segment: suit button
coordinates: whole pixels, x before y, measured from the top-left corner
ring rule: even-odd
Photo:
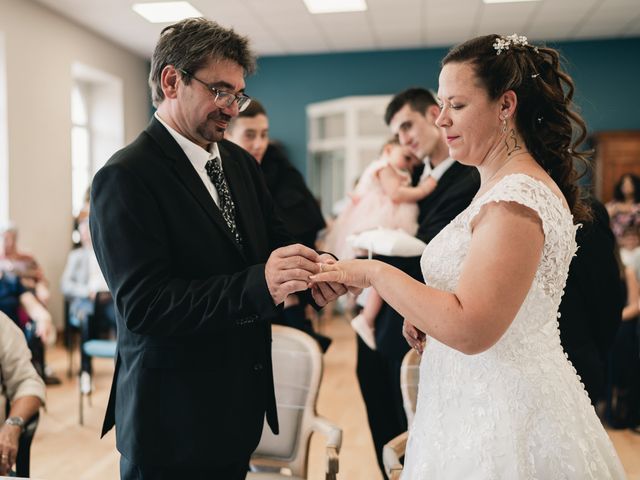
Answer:
[[[254,371],[258,372],[259,371],[263,370],[264,367],[263,366],[261,363],[255,363],[253,367]]]

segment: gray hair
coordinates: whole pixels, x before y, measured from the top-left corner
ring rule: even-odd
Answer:
[[[182,69],[192,74],[213,59],[234,61],[243,68],[245,74],[250,74],[254,72],[256,67],[256,57],[250,49],[248,38],[203,17],[186,19],[164,28],[161,33],[152,57],[149,79],[149,85],[151,89],[153,106],[157,107],[164,99],[164,94],[161,87],[161,73],[165,66],[172,65],[178,70]],[[188,76],[184,76],[184,81],[187,85],[192,79]]]

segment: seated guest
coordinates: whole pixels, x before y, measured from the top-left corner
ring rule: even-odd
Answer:
[[[9,223],[2,228],[2,234],[0,238],[0,271],[6,273],[8,277],[17,277],[25,290],[33,293],[34,297],[46,308],[50,295],[49,286],[42,269],[33,255],[19,249],[18,244],[18,230],[14,223]],[[31,340],[29,329],[32,325],[28,312],[20,303],[15,314],[16,322],[23,330],[27,336],[28,345],[32,352],[34,364],[45,380],[45,384],[52,385],[60,384],[60,380],[50,372],[45,363],[44,345],[39,341],[41,337],[38,335]],[[15,318],[12,314],[7,313],[10,317]]]
[[[105,280],[101,272],[92,246],[89,225],[89,220],[86,215],[77,227],[80,234],[81,247],[70,251],[61,280],[61,290],[69,304],[69,313],[83,328],[83,335],[84,339],[94,338],[101,332],[109,330],[115,331],[116,325],[114,305]],[[81,392],[88,393],[92,390],[91,381],[92,366],[90,357],[82,354],[81,359],[82,365],[80,379]],[[98,315],[94,315],[98,303],[100,306]],[[81,322],[87,322],[90,316],[94,316],[88,325]]]
[[[31,290],[42,304],[46,305],[50,297],[48,283],[40,266],[32,254],[19,250],[17,242],[18,238],[18,232],[17,228],[13,223],[3,226],[0,244],[0,270],[17,275],[26,289]]]
[[[70,303],[70,314],[79,320],[83,320],[89,315],[93,314],[96,297],[108,298],[111,303],[108,287],[101,272],[92,246],[88,221],[88,216],[78,224],[78,230],[80,234],[81,247],[73,250],[69,253],[61,281],[61,290],[65,297]],[[108,308],[106,312],[108,323],[105,327],[115,327],[115,315],[112,308]]]
[[[247,150],[260,165],[269,191],[274,200],[275,211],[297,242],[314,249],[318,232],[326,226],[323,216],[317,201],[308,188],[301,174],[291,163],[285,155],[283,148],[269,142],[269,123],[265,108],[253,98],[248,107],[230,122],[226,134],[226,138]],[[289,296],[285,301],[285,308],[283,314],[283,323],[287,325],[307,332],[317,340],[324,351],[329,347],[330,339],[313,331],[310,321],[305,318],[305,297],[295,294]]]
[[[51,344],[55,342],[55,332],[50,314],[46,308],[38,301],[33,293],[25,289],[18,276],[0,271],[0,311],[7,315],[23,332],[33,356],[33,363],[40,375],[45,379],[44,364],[44,344]],[[26,323],[19,314],[19,309],[23,309],[26,314]]]
[[[6,476],[15,463],[19,445],[19,438],[24,426],[38,411],[45,400],[45,385],[31,363],[31,355],[27,347],[24,336],[14,322],[5,315],[0,312],[0,425],[0,475]]]

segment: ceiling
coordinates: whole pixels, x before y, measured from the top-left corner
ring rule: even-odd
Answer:
[[[260,55],[274,55],[447,46],[481,34],[495,33],[527,35],[530,40],[574,40],[640,36],[640,0],[541,0],[537,2],[502,4],[485,4],[480,0],[367,0],[367,12],[311,15],[301,0],[189,0],[192,4],[207,17],[250,37],[255,51]],[[138,0],[34,0],[144,57],[149,58],[161,30],[167,24],[151,24],[130,9],[130,5]]]

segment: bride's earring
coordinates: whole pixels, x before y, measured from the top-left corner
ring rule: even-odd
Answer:
[[[502,133],[506,133],[508,128],[507,125],[507,117],[505,116],[503,117],[502,118],[502,127],[501,129]]]

